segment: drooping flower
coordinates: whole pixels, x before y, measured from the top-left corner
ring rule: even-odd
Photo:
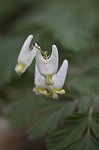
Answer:
[[[37,52],[36,59],[36,63],[39,71],[41,75],[45,77],[46,84],[51,85],[55,84],[54,83],[53,79],[52,78],[53,75],[57,72],[58,66],[58,51],[56,46],[54,45],[52,45],[52,52],[50,57],[48,58],[47,56],[45,57],[42,56],[40,51]]]
[[[66,60],[64,60],[58,72],[54,75],[53,75],[52,79],[54,80],[54,84],[51,86],[50,87],[52,91],[52,97],[55,98],[53,99],[58,98],[58,94],[62,94],[60,95],[65,94],[65,90],[63,89],[62,88],[64,84],[66,78],[68,67],[68,61]]]
[[[47,85],[46,82],[45,77],[41,75],[36,65],[35,70],[35,84],[36,86],[33,91],[38,95],[41,94],[52,97],[53,99],[57,99],[58,98],[58,94],[65,94],[65,90],[63,89],[62,88],[64,84],[66,78],[68,67],[68,61],[66,60],[64,60],[58,72],[52,76],[52,78],[54,82],[54,84],[52,85]]]
[[[18,63],[15,68],[15,71],[19,74],[23,73],[30,65],[35,57],[36,57],[35,74],[35,79],[34,84],[35,82],[35,88],[32,90],[38,95],[42,94],[54,98],[52,99],[56,99],[58,98],[58,94],[64,94],[66,90],[62,89],[64,84],[67,73],[68,67],[68,61],[66,60],[63,61],[63,63],[60,68],[58,72],[58,62],[59,60],[58,55],[58,51],[56,46],[54,45],[52,45],[52,52],[50,57],[48,56],[46,50],[45,52],[36,44],[31,46],[33,47],[30,50],[30,44],[32,40],[33,36],[31,35],[29,36],[28,36],[21,49],[18,59]]]
[[[42,95],[47,95],[46,86],[45,81],[45,77],[40,74],[38,69],[36,64],[35,67],[35,76],[34,80],[35,88],[33,90],[36,94],[37,95],[44,94]]]
[[[20,53],[18,57],[18,63],[15,68],[15,71],[19,74],[24,73],[26,70],[31,64],[37,53],[37,48],[35,47],[31,50],[30,51],[30,47],[29,47],[33,37],[32,35],[29,35],[25,41],[21,49]]]

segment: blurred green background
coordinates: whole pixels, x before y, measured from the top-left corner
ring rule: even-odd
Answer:
[[[33,34],[33,43],[37,42],[42,48],[50,53],[52,44],[57,44],[59,52],[60,65],[64,59],[68,59],[69,63],[69,69],[65,85],[68,89],[65,95],[60,97],[59,100],[60,101],[82,100],[81,106],[81,111],[87,107],[92,99],[99,99],[99,1],[97,0],[49,0],[4,0],[0,0],[0,105],[2,109],[4,106],[20,100],[21,99],[22,104],[18,104],[17,109],[22,111],[20,107],[24,105],[28,107],[24,107],[25,111],[30,109],[29,115],[31,114],[31,110],[35,111],[36,108],[30,107],[34,99],[43,102],[44,97],[39,97],[39,98],[32,93],[32,89],[34,86],[34,62],[26,72],[21,76],[17,76],[14,70],[17,62],[17,58],[20,51],[22,45],[24,41],[28,35]],[[45,102],[42,106],[46,106]],[[34,101],[33,104],[34,107]],[[21,115],[22,118],[22,112]]]

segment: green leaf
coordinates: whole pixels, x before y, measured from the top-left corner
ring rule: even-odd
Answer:
[[[94,80],[94,76],[90,77],[92,76],[84,75],[83,74],[79,76],[76,75],[76,77],[74,76],[68,80],[70,82],[68,84],[70,85],[68,85],[72,90],[77,91],[78,91],[80,97],[81,96],[86,95],[90,97],[91,98],[93,94],[97,93],[95,94],[97,94],[99,90],[98,91],[99,87],[98,80],[99,80],[96,76]]]
[[[91,126],[95,136],[99,139],[99,113],[94,113],[92,116],[92,118],[93,120],[91,125],[93,126]]]
[[[57,150],[55,149],[59,150],[62,149],[60,150],[64,149],[64,145],[65,147],[75,142],[75,141],[79,141],[78,140],[81,136],[85,129],[85,127],[87,123],[86,116],[84,115],[74,115],[76,116],[69,118],[71,117],[67,118],[66,122],[67,121],[65,128],[58,129],[53,132],[52,133],[50,136],[49,140],[48,138],[48,142],[47,144],[48,150]]]
[[[47,149],[50,150],[86,150],[98,150],[99,146],[99,139],[98,141],[99,135],[98,133],[99,129],[99,113],[95,114],[96,113],[92,114],[89,113],[88,115],[84,114],[74,114],[74,115],[70,117],[66,117],[65,121],[65,125],[63,127],[59,128],[58,128],[51,133],[48,139],[47,144]]]
[[[78,98],[78,112],[81,113],[87,112],[93,103],[93,100],[89,97],[91,96],[86,95],[88,96],[85,96]]]
[[[76,102],[72,102],[66,103],[68,104],[61,102],[63,103],[56,102],[52,102],[52,104],[50,105],[54,105],[53,106],[49,106],[49,104],[47,104],[47,106],[44,107],[46,108],[43,108],[39,115],[35,117],[37,117],[37,120],[33,122],[32,128],[30,128],[29,133],[29,137],[32,138],[39,137],[45,134],[47,134],[54,130],[61,121],[62,123],[63,118],[66,116],[71,115],[74,111],[77,103]],[[49,103],[50,102],[46,102],[48,103]]]
[[[17,101],[15,98],[14,102],[5,107],[2,112],[3,112],[4,115],[9,119],[11,123],[13,128],[15,128],[19,129],[25,126],[31,125],[30,124],[31,122],[35,111],[33,97],[30,93],[30,95],[26,95],[26,94],[22,97],[20,97]]]
[[[7,116],[11,123],[13,128],[19,128],[19,129],[27,125],[27,126],[29,125],[30,126],[31,124],[31,128],[29,130],[29,136],[32,138],[38,137],[46,133],[48,133],[55,129],[58,124],[58,123],[62,122],[63,118],[66,116],[71,115],[74,111],[76,107],[77,103],[76,101],[74,102],[67,102],[69,103],[64,102],[54,101],[51,99],[46,99],[44,100],[41,96],[40,98],[34,95],[32,95],[29,93],[30,94],[26,94],[20,97],[13,101],[16,101],[10,104],[6,107],[3,110],[3,114]]]
[[[89,136],[84,135],[84,136],[80,138],[75,142],[69,146],[68,147],[64,147],[64,150],[94,150],[92,149],[97,150],[98,150],[99,146],[99,144],[96,140]]]

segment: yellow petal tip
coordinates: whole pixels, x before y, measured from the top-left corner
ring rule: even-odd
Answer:
[[[20,75],[24,66],[25,65],[20,63],[18,64],[17,65],[15,68],[16,73]]]

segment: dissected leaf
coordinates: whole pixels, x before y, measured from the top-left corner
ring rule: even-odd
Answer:
[[[91,100],[90,96],[84,96],[79,98],[78,111],[79,113],[88,112],[89,109],[93,103],[92,98]]]
[[[44,134],[45,133],[51,132],[54,128],[55,129],[59,122],[66,116],[71,115],[74,111],[76,107],[77,103],[75,100],[75,102],[71,102],[65,103],[67,102],[62,102],[50,100],[44,100],[36,96],[27,94],[28,95],[23,95],[23,97],[19,98],[20,99],[10,104],[3,110],[3,112],[10,120],[12,124],[12,127],[16,128],[20,128],[24,126],[32,123],[32,125],[30,129],[29,130],[29,135],[31,138],[38,137]]]
[[[67,117],[65,120],[65,126],[62,128],[58,128],[51,133],[47,143],[47,149],[50,150],[73,150],[71,149],[78,150],[94,150],[98,150],[99,146],[99,139],[98,141],[99,136],[98,131],[99,131],[98,120],[99,120],[98,118],[99,114],[90,114],[89,112],[89,115],[83,114],[77,114],[70,117]],[[94,131],[94,135],[93,133]]]
[[[14,100],[16,101],[12,103],[8,106],[4,108],[3,113],[10,121],[12,125],[13,128],[19,128],[19,129],[27,125],[27,126],[30,125],[31,122],[35,111],[34,107],[34,103],[32,95],[26,95],[22,97],[18,100]]]
[[[71,81],[69,83],[70,88],[75,91],[79,91],[79,95],[81,96],[86,95],[90,97],[92,97],[93,94],[98,93],[99,89],[98,79],[99,80],[98,78],[93,79],[95,78],[90,76],[84,75],[82,73],[82,75],[70,78],[71,79],[67,81]]]
[[[52,131],[57,127],[58,123],[60,123],[64,117],[70,115],[74,112],[76,104],[76,102],[72,102],[66,103],[68,104],[61,102],[63,103],[55,102],[53,103],[52,101],[53,106],[52,107],[46,106],[44,111],[44,107],[43,109],[41,113],[40,111],[41,115],[40,113],[38,117],[37,115],[37,121],[34,121],[33,124],[32,128],[30,128],[29,133],[30,138],[33,138],[42,136],[43,134],[47,134]]]

